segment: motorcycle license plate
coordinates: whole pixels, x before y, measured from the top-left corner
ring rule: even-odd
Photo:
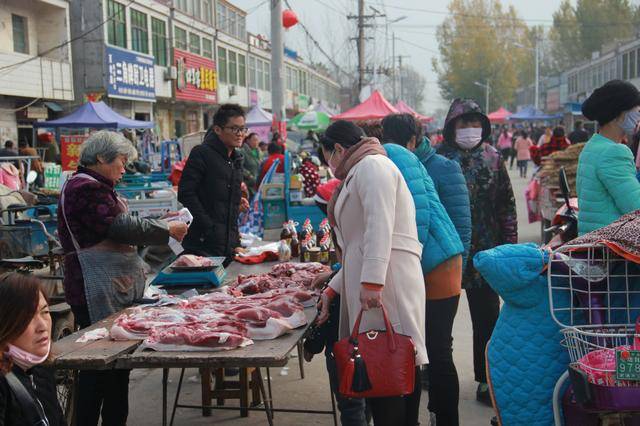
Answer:
[[[636,350],[616,350],[616,378],[619,380],[640,381],[640,351]]]

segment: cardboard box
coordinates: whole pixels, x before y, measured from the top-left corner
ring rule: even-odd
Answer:
[[[283,183],[277,184],[271,183],[262,185],[262,195],[263,199],[268,200],[284,200],[285,196],[285,189]]]
[[[274,229],[281,228],[283,224],[287,220],[285,203],[284,200],[263,200],[264,218],[264,229]]]

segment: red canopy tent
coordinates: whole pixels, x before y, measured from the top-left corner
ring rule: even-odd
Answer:
[[[504,123],[508,120],[506,119],[513,114],[501,106],[499,109],[489,114],[488,115],[489,120],[493,123]]]
[[[390,103],[386,100],[378,90],[375,90],[370,97],[360,104],[340,114],[332,116],[331,120],[363,121],[372,120],[379,120],[390,114],[396,114],[400,112]]]
[[[432,117],[425,116],[418,113],[405,103],[405,102],[401,100],[396,103],[395,107],[399,112],[403,113],[407,113],[411,114],[415,117],[422,123],[427,123],[433,121]]]

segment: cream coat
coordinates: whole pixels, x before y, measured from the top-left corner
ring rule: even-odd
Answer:
[[[423,246],[418,241],[414,200],[400,172],[391,160],[381,155],[371,155],[364,158],[350,170],[335,205],[336,235],[343,252],[342,268],[329,284],[331,288],[341,295],[341,310],[339,332],[340,339],[350,334],[361,307],[359,296],[362,282],[383,284],[383,302],[395,331],[412,337],[417,350],[416,365],[428,363],[425,345],[425,290],[420,258]],[[375,308],[363,315],[360,331],[385,329],[381,311]]]

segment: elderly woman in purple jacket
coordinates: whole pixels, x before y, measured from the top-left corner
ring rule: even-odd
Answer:
[[[84,328],[132,304],[143,296],[145,280],[142,262],[135,249],[136,245],[167,244],[170,236],[179,241],[186,235],[187,227],[185,223],[139,218],[128,213],[126,203],[119,198],[114,188],[125,172],[125,165],[137,157],[137,153],[132,144],[119,133],[108,131],[100,131],[90,136],[81,148],[78,170],[67,181],[63,187],[58,208],[58,231],[65,256],[64,260],[65,274],[64,280],[65,296],[80,327]],[[104,424],[116,425],[127,424],[129,370],[85,371],[80,372],[76,424],[97,425],[101,414]]]

